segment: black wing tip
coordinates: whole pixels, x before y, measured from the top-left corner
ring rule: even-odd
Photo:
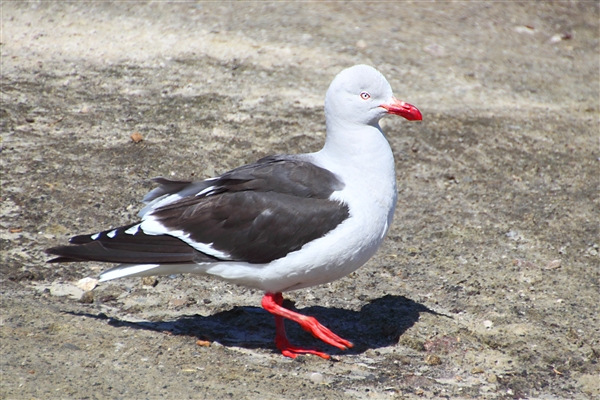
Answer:
[[[69,251],[67,250],[72,246],[60,246],[56,247],[50,248],[43,251],[47,254],[55,256],[59,256],[49,260],[45,263],[53,263],[74,262],[78,262],[83,260],[66,255]]]
[[[46,249],[45,253],[56,257],[46,261],[51,264],[69,262],[88,262],[92,261],[113,263],[136,264],[159,263],[193,263],[199,260],[204,261],[213,261],[213,257],[197,251],[179,239],[166,235],[151,236],[143,235],[125,235],[120,239],[127,239],[123,241],[118,238],[100,238],[96,240],[90,239],[89,235],[82,235],[86,240],[82,243],[54,247]],[[140,239],[139,242],[127,240],[132,239]]]
[[[59,249],[64,246],[58,246],[60,247],[55,247],[49,248],[44,250],[45,253],[51,255],[58,255],[60,256],[61,254]]]

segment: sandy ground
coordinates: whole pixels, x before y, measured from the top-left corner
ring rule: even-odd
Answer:
[[[251,399],[510,398],[581,399],[600,397],[599,223],[599,3],[574,2],[378,3],[82,3],[2,2],[2,99],[1,288],[2,294],[0,399],[183,399],[222,398]],[[419,107],[425,119],[420,124],[389,117],[384,124],[397,161],[399,200],[395,222],[383,247],[366,266],[338,282],[288,294],[289,306],[316,317],[357,346],[349,352],[333,351],[290,323],[292,341],[320,347],[335,355],[330,362],[311,356],[290,360],[275,351],[273,318],[260,308],[261,293],[203,277],[173,276],[143,283],[140,278],[103,283],[87,294],[75,285],[83,277],[95,277],[105,266],[94,264],[47,265],[44,248],[65,243],[70,235],[97,231],[132,221],[153,176],[204,178],[270,154],[316,151],[324,141],[323,97],[329,83],[339,70],[357,63],[372,64],[387,76],[398,97]],[[145,140],[135,144],[129,136],[138,131]]]

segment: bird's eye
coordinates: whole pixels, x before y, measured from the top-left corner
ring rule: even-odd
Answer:
[[[361,92],[360,96],[363,100],[367,100],[371,97],[369,93],[365,92]]]

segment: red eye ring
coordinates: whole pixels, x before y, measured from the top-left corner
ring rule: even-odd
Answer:
[[[361,92],[360,95],[360,96],[363,100],[367,100],[371,97],[369,93],[365,92]]]

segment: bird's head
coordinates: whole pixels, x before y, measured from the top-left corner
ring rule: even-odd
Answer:
[[[399,115],[409,120],[422,120],[422,116],[419,110],[412,105],[396,99],[393,95],[391,87],[383,75],[374,68],[366,65],[357,65],[344,70],[337,75],[331,84],[327,92],[325,102],[325,111],[328,118],[335,118],[347,123],[356,124],[376,125],[382,117],[389,114]]]

